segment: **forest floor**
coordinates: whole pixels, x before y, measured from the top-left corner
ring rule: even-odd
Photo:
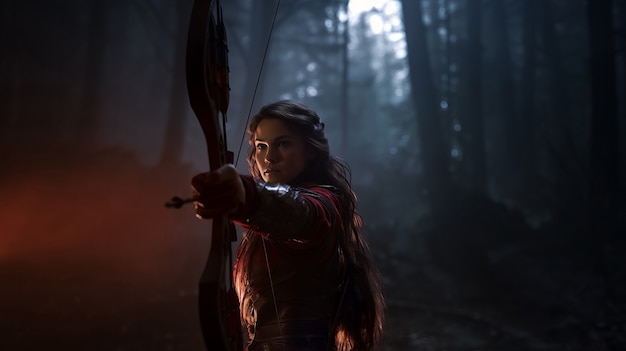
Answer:
[[[466,194],[451,207],[448,216],[434,224],[425,219],[418,227],[413,244],[405,243],[409,250],[389,257],[379,257],[387,286],[387,301],[389,308],[385,350],[539,350],[551,351],[570,350],[626,350],[626,239],[623,234],[608,243],[598,235],[588,235],[580,224],[572,223],[564,227],[531,229],[520,214],[480,196]],[[376,250],[384,252],[384,242],[375,242]]]
[[[196,285],[209,247],[207,223],[193,218],[191,209],[166,210],[162,204],[173,195],[187,195],[191,169],[187,164],[167,170],[144,166],[122,150],[109,150],[98,155],[69,153],[52,150],[48,153],[1,159],[7,167],[0,173],[0,282],[0,350],[204,350],[196,310]],[[416,224],[415,233],[398,233],[396,228],[370,227],[369,232],[385,234],[372,237],[372,246],[384,278],[388,309],[383,350],[465,351],[568,350],[626,351],[626,238],[622,237],[608,242],[584,234],[575,222],[570,227],[530,229],[519,214],[479,196],[468,195],[451,206],[449,217],[435,222],[425,219]],[[400,249],[390,244],[390,237],[406,240]]]

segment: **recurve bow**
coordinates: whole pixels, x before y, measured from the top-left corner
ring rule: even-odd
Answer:
[[[229,102],[229,81],[228,52],[225,27],[219,0],[194,0],[188,32],[186,59],[186,74],[187,86],[190,103],[204,134],[208,153],[210,170],[215,170],[227,163],[233,163],[233,153],[227,149],[226,134],[226,114]],[[211,248],[199,284],[199,292],[198,305],[201,329],[206,347],[210,350],[243,351],[243,342],[239,307],[231,275],[232,263],[232,242],[236,241],[236,233],[233,223],[228,220],[227,216],[212,218]],[[179,208],[184,204],[195,200],[195,198],[182,199],[174,196],[165,206]],[[262,62],[264,62],[279,6],[281,0],[278,0],[275,11]],[[257,80],[258,87],[261,71]]]
[[[228,52],[225,28],[219,1],[203,0],[194,0],[189,26],[186,57],[186,76],[188,93],[191,106],[202,129],[206,141],[210,170],[215,170],[225,164],[233,162],[233,153],[227,149],[225,125],[229,99],[229,81]],[[234,291],[231,272],[232,266],[232,242],[236,241],[236,232],[234,226],[225,215],[212,219],[211,248],[199,284],[198,305],[201,329],[206,347],[211,350],[239,351],[243,350],[243,341],[238,302]]]

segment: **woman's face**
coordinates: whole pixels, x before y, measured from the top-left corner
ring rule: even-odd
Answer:
[[[256,165],[264,181],[270,183],[278,183],[287,184],[300,175],[307,165],[308,161],[312,158],[312,153],[308,151],[303,139],[288,128],[283,121],[273,118],[266,118],[260,121],[254,133],[253,137]]]

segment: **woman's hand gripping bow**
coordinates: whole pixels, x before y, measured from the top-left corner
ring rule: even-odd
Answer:
[[[216,170],[199,174],[193,177],[191,183],[195,209],[197,218],[204,219],[210,219],[218,216],[229,215],[235,215],[242,210],[245,203],[245,188],[240,176],[234,166],[230,164],[226,164]]]

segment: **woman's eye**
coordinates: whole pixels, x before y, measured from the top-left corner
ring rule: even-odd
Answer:
[[[264,150],[266,147],[266,145],[264,144],[257,144],[256,146],[257,150]]]
[[[289,147],[291,145],[289,141],[280,141],[279,143],[279,147]]]

